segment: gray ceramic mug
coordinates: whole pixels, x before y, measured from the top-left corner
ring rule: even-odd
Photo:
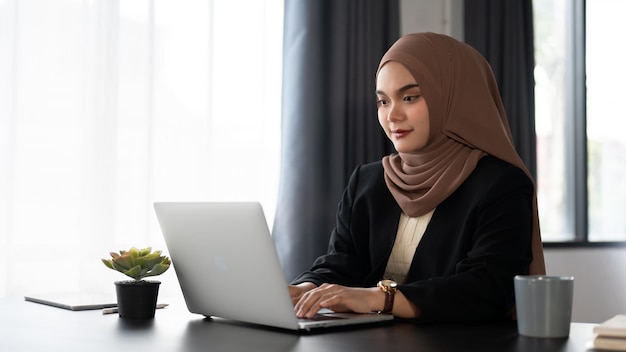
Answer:
[[[569,336],[573,297],[574,277],[568,276],[524,275],[519,275],[514,278],[518,327],[518,331],[520,335],[535,337],[559,338]]]

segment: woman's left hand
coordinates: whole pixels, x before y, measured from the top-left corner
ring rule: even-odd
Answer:
[[[379,289],[375,287],[371,288],[359,288],[349,287],[333,284],[323,284],[318,287],[304,293],[294,307],[297,316],[301,318],[312,318],[321,308],[327,308],[337,312],[349,312],[366,313],[382,309],[384,302],[384,293]]]

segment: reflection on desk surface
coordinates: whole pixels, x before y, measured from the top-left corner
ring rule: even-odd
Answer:
[[[189,321],[186,326],[185,337],[181,339],[182,345],[180,351],[190,351],[209,346],[212,348],[219,346],[227,347],[233,351],[291,351],[298,341],[299,335],[294,332],[247,324],[225,321],[215,321],[212,319],[207,318]]]

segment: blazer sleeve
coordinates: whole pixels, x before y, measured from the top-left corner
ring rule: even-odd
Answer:
[[[336,224],[331,234],[327,253],[317,258],[310,270],[297,277],[292,283],[312,282],[318,285],[325,283],[334,283],[349,286],[367,287],[372,285],[372,280],[379,280],[382,273],[372,274],[373,267],[386,257],[380,254],[380,247],[388,248],[381,253],[390,252],[394,239],[385,232],[384,240],[386,244],[378,243],[379,239],[371,235],[377,227],[386,228],[387,231],[395,231],[400,214],[400,210],[386,188],[382,175],[382,164],[378,162],[357,167],[353,172],[338,204],[336,219]],[[380,222],[379,217],[390,216],[396,227],[391,229]],[[386,209],[386,213],[373,208]]]

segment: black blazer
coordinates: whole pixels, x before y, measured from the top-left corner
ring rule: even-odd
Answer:
[[[480,321],[507,318],[514,306],[513,276],[527,273],[532,256],[531,245],[533,184],[522,170],[491,156],[486,156],[481,159],[473,172],[457,190],[437,207],[416,251],[405,283],[398,289],[422,311],[418,321]],[[385,184],[381,161],[359,166],[352,174],[338,207],[336,226],[332,233],[327,254],[318,258],[311,269],[294,280],[294,284],[308,281],[316,284],[331,283],[360,287],[373,287],[382,277],[396,237],[401,210]]]

